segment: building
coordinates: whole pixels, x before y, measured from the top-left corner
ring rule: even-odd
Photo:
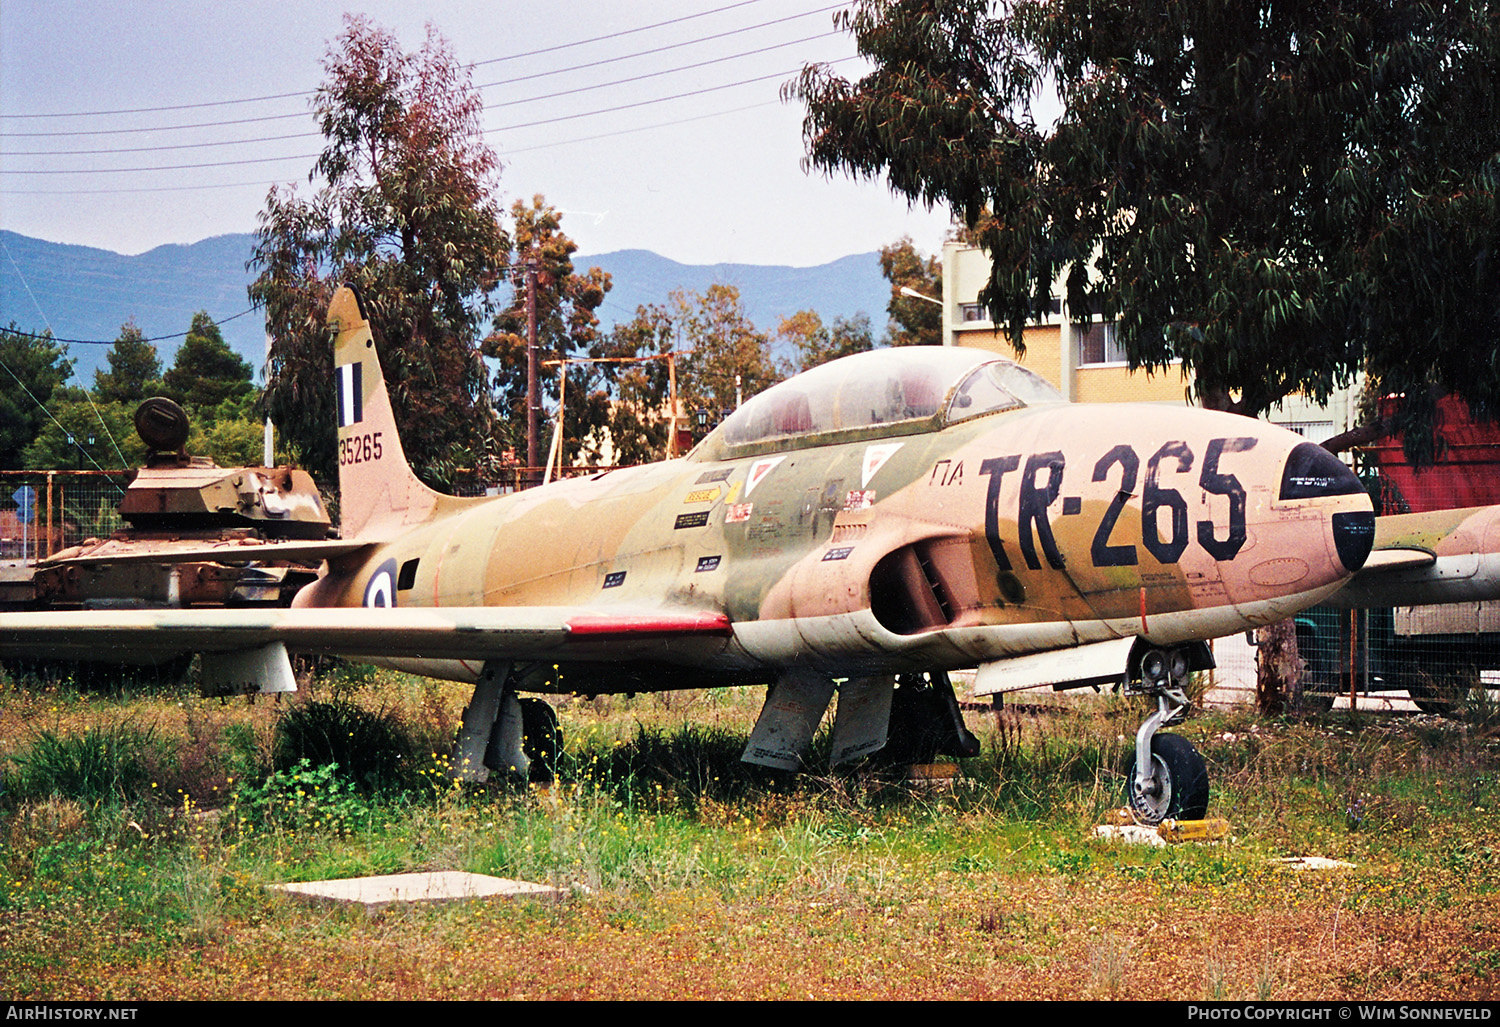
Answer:
[[[1051,308],[1043,319],[1025,328],[1026,355],[1019,358],[1002,331],[998,333],[977,296],[989,278],[990,260],[980,248],[950,240],[943,249],[943,344],[989,349],[1020,362],[1055,385],[1068,400],[1087,403],[1142,402],[1180,405],[1190,403],[1190,380],[1179,371],[1156,372],[1131,371],[1115,338],[1114,323],[1093,316],[1069,317],[1061,281],[1055,284]],[[1336,394],[1326,407],[1315,406],[1301,397],[1291,397],[1270,413],[1268,419],[1319,443],[1352,427],[1355,423],[1357,387]]]

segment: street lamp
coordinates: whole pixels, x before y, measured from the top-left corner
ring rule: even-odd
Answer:
[[[903,286],[898,290],[901,295],[930,302],[941,307],[943,304],[941,300],[925,295],[905,286]]]

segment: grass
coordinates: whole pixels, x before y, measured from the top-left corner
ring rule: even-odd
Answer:
[[[1212,811],[1233,821],[1231,844],[1150,850],[1094,841],[1091,827],[1119,801],[1118,769],[1140,715],[1120,701],[1059,697],[1053,710],[970,716],[985,745],[953,793],[915,794],[872,774],[763,774],[737,760],[762,698],[756,689],[558,703],[567,746],[558,782],[545,791],[450,786],[434,751],[466,701],[463,688],[383,672],[325,680],[292,702],[199,700],[179,691],[98,697],[60,684],[0,686],[0,993],[19,999],[305,998],[701,998],[1492,999],[1500,990],[1496,743],[1485,724],[1329,715],[1311,720],[1259,720],[1243,713],[1198,716],[1179,729],[1204,751],[1215,785]],[[466,903],[365,915],[271,899],[266,883],[422,869],[459,869],[554,883],[575,891],[565,903]],[[361,776],[286,747],[287,723],[311,716],[354,728],[373,721],[405,762],[400,774]],[[1353,870],[1295,873],[1273,859],[1303,853],[1346,859]]]

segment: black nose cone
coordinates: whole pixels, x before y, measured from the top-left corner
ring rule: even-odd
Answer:
[[[1295,447],[1289,455],[1283,473],[1279,495],[1280,500],[1303,500],[1364,493],[1364,487],[1354,472],[1330,452],[1313,443],[1304,443]],[[1361,568],[1371,552],[1374,537],[1375,519],[1372,511],[1335,512],[1331,520],[1337,554],[1343,566],[1351,572]]]

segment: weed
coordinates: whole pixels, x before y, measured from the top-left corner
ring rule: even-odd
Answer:
[[[349,703],[376,681],[377,669],[371,665],[355,663],[340,659],[331,659],[317,673],[317,687],[328,689],[334,702]]]
[[[1128,748],[1139,713],[1124,702],[1050,712],[1018,702],[986,736],[986,753],[964,765],[970,784],[942,800],[916,799],[869,777],[789,778],[744,767],[738,758],[761,697],[731,689],[723,702],[612,698],[607,712],[586,701],[559,702],[570,742],[559,781],[546,791],[454,787],[442,757],[463,689],[380,670],[346,700],[424,740],[391,781],[357,786],[341,764],[270,760],[283,705],[103,699],[60,687],[0,691],[0,751],[33,757],[35,715],[61,739],[113,724],[154,725],[143,761],[152,776],[130,801],[8,794],[0,824],[0,992],[23,997],[238,994],[248,997],[768,997],[1175,997],[1198,990],[1213,999],[1291,998],[1357,989],[1373,998],[1492,997],[1500,977],[1491,924],[1500,871],[1492,810],[1500,746],[1472,725],[1338,718],[1293,722],[1207,714],[1191,725],[1235,823],[1235,843],[1138,851],[1083,840],[1096,809],[1118,801],[1113,766]],[[264,901],[264,882],[420,869],[463,869],[590,889],[557,906],[466,904],[363,918]],[[1335,874],[1271,869],[1267,858],[1292,852],[1340,856],[1358,866]],[[220,776],[232,800],[215,819],[187,792]],[[1153,973],[1130,973],[1149,953]]]
[[[1278,981],[1273,964],[1273,955],[1271,946],[1268,940],[1254,978],[1254,989],[1256,1002],[1266,1002],[1271,1000],[1275,993]]]
[[[346,700],[335,700],[328,702],[310,701],[294,705],[277,721],[273,746],[273,766],[279,771],[287,771],[306,763],[314,767],[336,765],[342,778],[368,794],[381,789],[400,786],[411,763],[412,747],[410,736],[394,713],[386,711],[371,711]]]
[[[1057,873],[1071,880],[1076,880],[1082,877],[1087,871],[1091,862],[1091,858],[1088,852],[1055,851],[1046,857],[1047,864]]]
[[[743,736],[720,729],[685,723],[671,730],[640,727],[634,739],[601,749],[590,745],[565,754],[561,777],[600,787],[631,807],[642,803],[647,808],[679,807],[693,811],[701,800],[728,801],[741,798],[754,790],[784,780],[786,776],[740,761],[744,746]]]
[[[188,851],[179,854],[176,872],[178,898],[185,921],[184,940],[191,944],[210,944],[218,942],[222,936],[227,904],[222,885],[225,868],[222,852],[211,858],[204,858],[200,852]]]
[[[1361,793],[1351,798],[1345,808],[1345,821],[1348,830],[1352,832],[1358,831],[1364,825],[1366,817],[1366,805],[1369,798],[1368,793]]]
[[[327,763],[314,767],[305,758],[290,769],[274,771],[261,782],[241,782],[234,793],[233,813],[241,826],[252,830],[323,831],[345,836],[372,818],[373,808],[339,772],[337,764]]]
[[[61,735],[50,730],[39,731],[27,749],[9,758],[17,768],[7,779],[7,790],[19,800],[61,796],[89,804],[134,799],[152,791],[151,764],[162,759],[162,747],[153,729],[122,725],[91,728],[78,735]]]
[[[1120,999],[1126,971],[1131,961],[1133,946],[1130,941],[1112,933],[1106,933],[1088,946],[1089,991],[1095,998]]]
[[[1222,951],[1216,945],[1208,954],[1205,960],[1206,988],[1205,998],[1209,1001],[1220,1002],[1229,1000],[1229,967]]]
[[[269,754],[263,750],[252,725],[242,722],[232,722],[225,725],[220,736],[227,770],[231,779],[243,780],[261,777],[269,770]]]

